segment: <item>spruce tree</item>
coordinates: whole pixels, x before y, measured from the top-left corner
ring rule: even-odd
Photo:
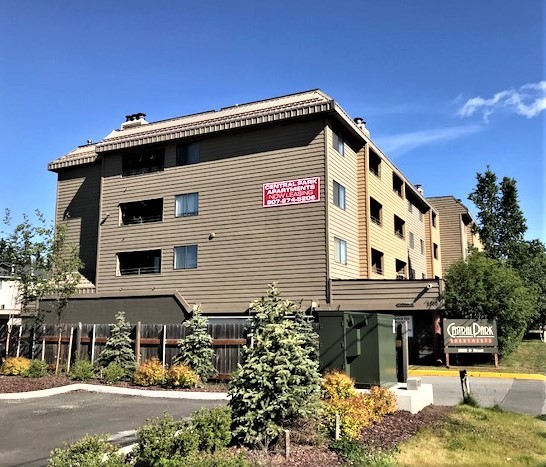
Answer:
[[[121,311],[116,314],[116,323],[111,325],[111,334],[106,343],[105,347],[100,354],[96,362],[99,367],[104,368],[113,363],[119,364],[129,374],[135,371],[136,367],[135,355],[132,346],[132,341],[130,337],[131,327],[130,323],[126,321],[124,312]]]
[[[186,329],[186,334],[184,338],[178,341],[179,351],[180,353],[173,359],[173,363],[182,363],[188,366],[199,375],[203,383],[215,376],[217,372],[213,363],[214,353],[212,346],[213,339],[208,330],[208,318],[202,315],[199,306],[192,314],[190,318],[183,322],[183,325]]]
[[[297,419],[312,414],[320,394],[320,375],[318,371],[317,346],[318,338],[310,323],[305,320],[304,313],[299,305],[291,301],[281,299],[280,294],[275,285],[271,285],[267,296],[254,302],[252,308],[255,314],[250,321],[253,337],[252,345],[243,349],[242,362],[230,383],[230,406],[232,410],[234,436],[243,444],[267,448],[277,437],[284,427]]]

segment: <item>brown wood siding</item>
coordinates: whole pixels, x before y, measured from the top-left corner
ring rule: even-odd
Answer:
[[[101,228],[98,293],[121,291],[127,294],[149,290],[178,290],[190,304],[201,303],[204,312],[243,312],[248,306],[249,302],[264,295],[270,282],[276,281],[286,298],[324,301],[326,283],[324,126],[320,121],[300,121],[285,125],[223,135],[200,141],[201,164],[175,167],[176,148],[174,144],[165,147],[165,171],[131,177],[121,178],[121,154],[105,154],[105,177],[103,187],[102,212],[118,212],[120,202],[163,197],[163,222],[125,226],[119,226],[118,216],[111,216]],[[316,203],[266,208],[262,208],[262,183],[307,177],[321,177],[321,201]],[[161,274],[116,277],[117,252],[162,249]],[[198,244],[198,269],[173,270],[174,246]],[[191,192],[199,192],[199,215],[175,218],[175,195]],[[209,241],[209,235],[214,232],[216,237]]]
[[[407,201],[394,192],[392,182],[393,168],[387,159],[383,157],[378,149],[374,148],[376,153],[382,158],[381,169],[379,177],[369,171],[368,164],[366,168],[368,175],[369,194],[367,201],[372,197],[382,205],[382,222],[381,227],[368,219],[370,227],[370,248],[383,252],[383,275],[372,273],[370,279],[396,279],[396,258],[407,263],[408,257],[407,242],[408,227],[406,222],[405,236],[404,240],[394,234],[394,215],[406,221],[407,205]]]
[[[329,243],[330,267],[330,277],[340,279],[351,279],[359,277],[359,259],[360,255],[359,246],[358,219],[357,178],[357,171],[356,154],[346,140],[344,146],[344,155],[339,154],[332,144],[332,129],[328,126],[327,133],[328,163],[328,201]],[[346,201],[345,211],[334,204],[333,193],[333,184],[334,180],[345,187]],[[335,261],[334,245],[336,237],[347,242],[347,265]],[[342,132],[338,132],[339,136],[343,136]]]
[[[406,281],[388,280],[332,280],[332,308],[349,311],[396,311],[407,314],[415,311],[440,309],[442,305],[440,298],[441,285],[439,280],[429,279],[425,280]]]
[[[439,197],[437,198],[429,198],[429,202],[438,212],[440,232],[442,268],[443,276],[450,265],[464,257],[466,244],[466,232],[463,240],[463,231],[461,215],[467,212],[454,197]]]
[[[68,241],[79,244],[81,260],[84,264],[83,275],[92,282],[95,280],[99,218],[99,213],[101,178],[101,163],[95,163],[66,169],[60,172],[58,176],[56,213],[55,218],[56,222],[67,222],[68,228]]]

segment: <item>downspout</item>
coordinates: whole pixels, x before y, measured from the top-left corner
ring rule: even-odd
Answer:
[[[328,166],[329,162],[328,153],[328,133],[329,127],[328,122],[325,118],[323,125],[324,139],[323,137],[324,155],[324,162],[325,166],[324,173],[324,192],[325,226],[326,258],[326,303],[331,305],[332,285],[330,275],[330,258],[329,225],[329,173]]]

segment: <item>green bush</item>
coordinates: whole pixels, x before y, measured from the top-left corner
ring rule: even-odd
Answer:
[[[231,421],[232,423],[231,410],[227,407],[218,407],[214,408],[203,408],[197,411],[192,415],[191,420],[192,425],[199,440],[199,451],[214,452],[227,446],[231,440]]]
[[[344,438],[342,438],[336,441],[332,441],[329,446],[331,450],[337,453],[343,460],[345,465],[349,465],[355,467],[393,467],[397,464],[394,461],[393,453],[389,451],[380,452],[366,446],[355,440],[351,440]]]
[[[108,384],[113,384],[119,381],[125,380],[127,377],[127,373],[124,367],[119,363],[110,363],[107,367],[102,370],[101,375],[102,381]]]
[[[130,374],[134,372],[136,368],[136,363],[132,341],[130,337],[131,327],[130,323],[126,321],[124,312],[118,312],[116,315],[116,323],[111,325],[111,334],[106,343],[105,347],[98,357],[96,363],[98,367],[105,368],[114,363],[118,364],[125,370],[126,374]]]
[[[172,459],[176,456],[183,457],[198,451],[199,440],[189,422],[182,420],[174,420],[171,415],[164,413],[163,416],[147,420],[147,423],[137,430],[138,443],[134,451],[137,461],[149,465],[162,465],[162,460]],[[183,463],[177,465],[186,465]]]
[[[84,359],[80,359],[75,361],[70,370],[69,377],[71,380],[80,381],[88,381],[94,378],[94,368],[92,363],[88,360]]]
[[[23,357],[9,357],[5,359],[0,368],[0,374],[6,375],[17,376],[26,376],[31,365],[31,360],[27,358]]]
[[[233,420],[233,434],[241,443],[252,446],[268,447],[282,431],[284,425],[311,414],[316,408],[321,393],[317,353],[318,337],[307,320],[300,305],[288,300],[281,300],[279,290],[273,285],[269,288],[268,296],[254,302],[252,308],[255,313],[251,320],[251,326],[254,337],[254,345],[243,349],[242,363],[230,382],[229,394]]]
[[[51,452],[48,467],[72,467],[76,466],[97,467],[119,467],[126,466],[123,454],[118,453],[118,447],[108,442],[108,435],[98,435],[92,436],[86,435],[85,437],[71,444],[65,443],[64,448],[57,448]]]
[[[133,382],[138,385],[143,386],[163,385],[166,375],[166,371],[157,357],[153,357],[147,360],[137,368],[133,376]]]
[[[198,374],[202,381],[206,382],[210,378],[214,377],[217,373],[213,363],[214,353],[212,346],[213,339],[208,330],[208,318],[202,315],[199,307],[192,312],[191,317],[182,323],[186,331],[186,337],[178,341],[180,352],[172,361],[176,364],[181,363],[187,365]]]
[[[188,366],[180,363],[172,366],[166,373],[165,379],[168,386],[175,388],[192,388],[196,387],[200,380],[199,375]]]
[[[26,376],[33,378],[39,378],[47,375],[48,371],[48,366],[46,362],[41,360],[34,359],[32,360],[28,370]]]
[[[225,450],[221,450],[213,453],[195,453],[185,457],[177,456],[167,459],[161,459],[159,465],[162,467],[178,467],[182,466],[187,467],[251,467],[256,464],[252,464],[242,452],[236,453]]]

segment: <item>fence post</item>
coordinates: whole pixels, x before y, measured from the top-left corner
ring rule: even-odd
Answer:
[[[135,335],[135,352],[136,362],[137,366],[140,365],[140,360],[141,340],[141,323],[142,322],[138,321],[136,326]]]
[[[45,361],[45,354],[46,336],[46,324],[42,325],[42,351],[41,360],[44,361]]]
[[[68,350],[67,361],[67,368],[66,372],[69,373],[70,371],[71,359],[72,353],[73,335],[74,331],[74,327],[72,325],[70,329],[70,334]]]
[[[163,327],[162,338],[162,362],[163,368],[165,368],[166,360],[166,326],[164,323]]]
[[[23,328],[22,323],[19,327],[18,337],[17,344],[16,357],[18,357],[20,356],[20,352],[22,333]]]
[[[81,340],[82,336],[83,328],[82,322],[78,322],[78,324],[75,342],[75,358],[77,361],[80,357]]]
[[[96,330],[96,324],[93,324],[92,332],[91,351],[91,363],[94,363],[95,348]]]

